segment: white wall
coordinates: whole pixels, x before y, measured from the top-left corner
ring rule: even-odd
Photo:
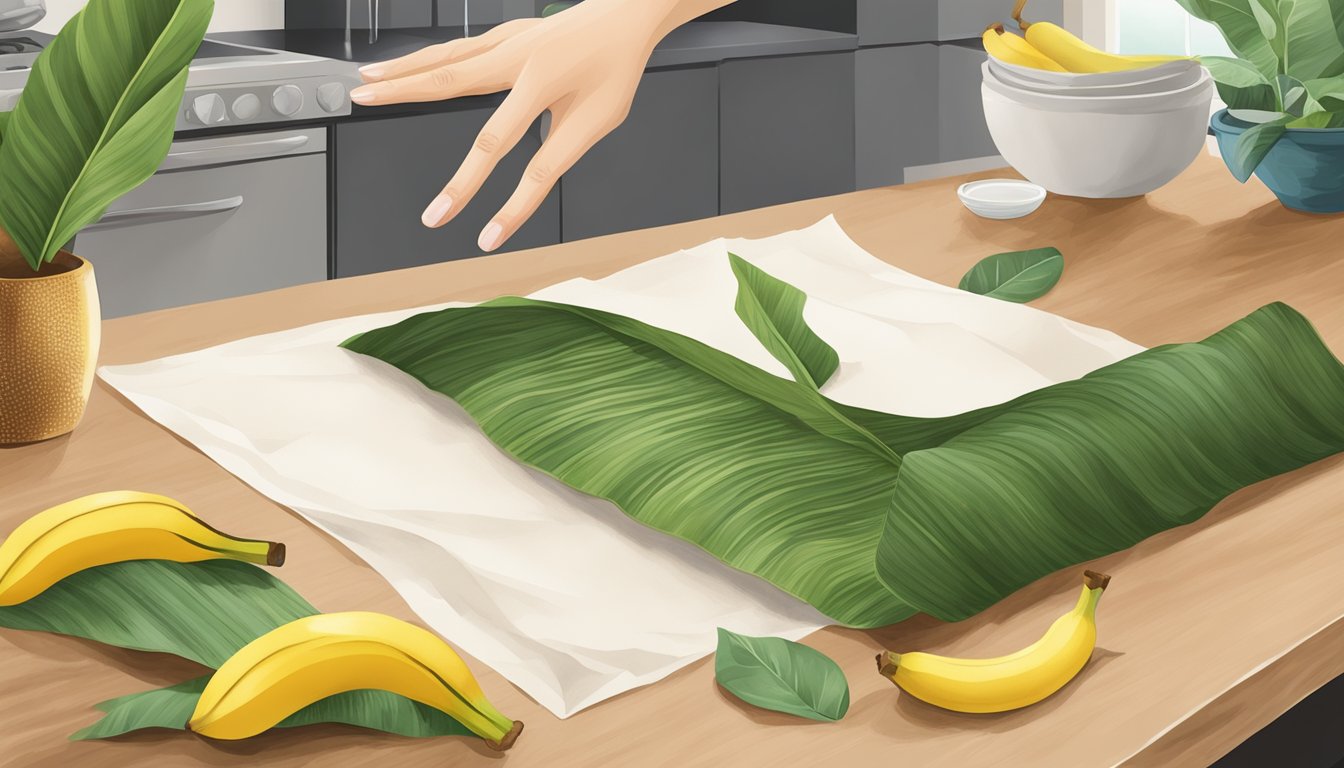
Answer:
[[[253,29],[283,28],[284,23],[284,0],[216,0],[214,17],[210,29],[215,32]],[[85,0],[46,0],[48,11],[47,17],[35,27],[39,31],[55,33],[76,13],[84,6]]]

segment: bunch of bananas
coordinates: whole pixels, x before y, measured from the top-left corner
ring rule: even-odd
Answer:
[[[242,739],[261,733],[310,704],[335,694],[362,689],[387,690],[442,710],[501,751],[510,748],[524,725],[501,715],[487,699],[465,663],[448,644],[427,630],[379,613],[355,612],[315,615],[286,624],[245,645],[210,678],[187,727],[199,735],[217,739]],[[24,522],[0,545],[0,607],[29,601],[69,575],[94,567],[133,560],[155,559],[187,563],[213,559],[230,559],[273,566],[284,564],[284,544],[233,537],[213,529],[171,498],[139,492],[122,491],[91,495],[47,509]]]
[[[1113,72],[1142,69],[1185,58],[1177,56],[1147,55],[1118,55],[1097,49],[1056,24],[1045,22],[1020,22],[1025,33],[1025,37],[1006,30],[1002,24],[991,25],[982,36],[983,45],[988,54],[999,61],[1025,67],[1060,72],[1085,73]]]
[[[1096,640],[1095,614],[1098,602],[1111,578],[1107,575],[1085,570],[1082,591],[1074,608],[1056,620],[1040,640],[1014,653],[991,659],[962,659],[917,652],[903,654],[885,652],[877,656],[878,671],[908,693],[928,703],[950,710],[971,713],[1003,712],[1028,706],[1051,696],[1076,676],[1090,659]]]

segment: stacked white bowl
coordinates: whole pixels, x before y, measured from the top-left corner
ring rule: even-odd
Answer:
[[[1191,164],[1205,145],[1215,84],[1207,71],[1195,60],[1180,60],[1122,72],[1079,74],[1040,70],[1009,64],[991,57],[983,66],[982,91],[986,121],[993,140],[1005,160],[1029,180],[1056,194],[1092,198],[1115,198],[1145,195],[1170,181]]]

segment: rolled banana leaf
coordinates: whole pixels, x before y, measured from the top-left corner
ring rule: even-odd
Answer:
[[[1094,372],[996,406],[944,418],[916,418],[851,407],[829,400],[818,391],[838,367],[835,353],[803,321],[804,293],[730,255],[739,286],[736,311],[747,327],[792,374],[793,381],[775,376],[694,340],[613,313],[514,297],[416,316],[348,340],[343,347],[385,361],[460,404],[499,447],[523,463],[614,504],[646,525],[696,544],[735,568],[763,577],[846,626],[881,627],[922,611],[944,620],[963,620],[1051,571],[1129,547],[1154,533],[1196,520],[1232,491],[1344,450],[1344,370],[1303,317],[1284,304],[1269,305],[1202,342],[1159,347]]]
[[[250,564],[224,560],[185,564],[167,561],[145,560],[106,565],[75,573],[26,603],[0,608],[0,627],[65,634],[129,649],[172,654],[217,669],[240,648],[268,631],[319,611],[271,573]],[[321,723],[343,723],[409,736],[472,735],[468,729],[438,710],[385,691],[355,691],[320,700],[284,720],[279,728]],[[106,716],[70,738],[100,739],[148,728],[183,729],[209,676],[166,688],[128,695],[96,705]]]

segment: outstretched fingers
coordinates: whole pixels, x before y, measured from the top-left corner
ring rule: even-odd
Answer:
[[[370,64],[360,68],[360,75],[366,83],[397,79],[425,72],[472,58],[491,50],[512,36],[535,25],[541,19],[518,19],[501,24],[478,36],[464,38],[426,47],[400,58]]]
[[[438,228],[452,220],[478,192],[503,157],[513,149],[547,106],[536,92],[525,86],[518,86],[510,93],[485,124],[458,170],[442,191],[428,206],[422,215],[422,222],[429,227]]]
[[[520,227],[535,213],[562,175],[567,172],[598,142],[622,122],[624,115],[613,115],[607,110],[591,108],[577,110],[556,118],[552,132],[529,163],[522,179],[511,197],[481,233],[477,244],[484,251],[494,251],[515,234]]]

